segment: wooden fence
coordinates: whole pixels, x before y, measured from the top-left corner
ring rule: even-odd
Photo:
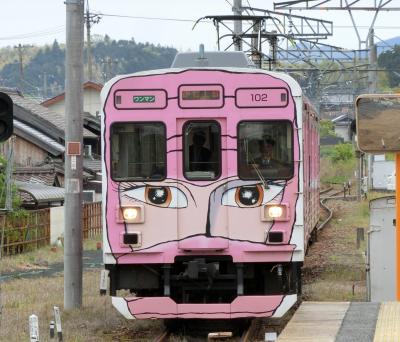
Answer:
[[[101,216],[102,211],[101,202],[96,202],[92,203],[88,203],[84,204],[83,209],[83,238],[85,239],[97,236],[102,233],[102,214]]]
[[[2,255],[10,255],[17,254],[32,250],[50,244],[50,208],[27,212],[25,216],[15,217],[11,215],[0,215],[0,243],[3,247],[2,251]]]
[[[14,217],[10,214],[6,215],[0,215],[0,247],[2,244],[2,255],[10,255],[17,254],[33,250],[50,244],[50,208],[39,210],[27,211],[25,216],[19,217]],[[86,239],[102,234],[101,202],[84,203],[82,220],[83,238]]]

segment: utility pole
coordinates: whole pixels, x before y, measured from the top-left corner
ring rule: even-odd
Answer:
[[[253,34],[257,37],[251,38],[251,56],[252,60],[256,66],[256,67],[261,69],[262,65],[262,57],[260,49],[261,43],[261,39],[260,34],[261,24],[259,20],[257,20],[253,22]]]
[[[242,21],[240,20],[235,20],[234,23],[234,35],[235,33],[234,41],[234,45],[235,51],[242,51],[242,41],[239,37],[242,33]],[[234,15],[241,16],[242,14],[242,0],[234,0],[234,2],[232,10]]]
[[[374,43],[374,29],[370,29],[369,34],[368,40],[369,44],[369,67],[371,70],[369,74],[369,93],[372,94],[376,93],[377,89],[377,70],[376,72],[377,66],[377,48],[375,44]]]
[[[23,91],[23,82],[24,78],[23,65],[23,55],[22,46],[20,43],[17,48],[16,46],[17,50],[18,48],[19,64],[19,89],[22,93]]]
[[[87,57],[88,71],[87,78],[88,81],[92,81],[93,79],[92,63],[91,46],[91,25],[99,22],[101,18],[99,15],[95,14],[90,14],[89,9],[89,3],[87,0],[86,7],[86,13],[85,17],[86,27],[87,49]]]
[[[43,77],[43,96],[46,101],[48,94],[47,74],[48,73],[44,72]]]
[[[64,238],[64,306],[66,310],[82,307],[82,182],[82,166],[83,122],[82,118],[83,106],[83,88],[82,84],[83,66],[84,22],[84,5],[83,0],[66,0],[66,82],[65,97],[66,103],[65,118],[66,122],[65,143],[66,147],[65,160],[65,215]]]
[[[89,8],[87,4],[86,11],[86,24],[87,44],[87,55],[88,71],[87,78],[88,76],[88,81],[92,81],[92,66],[91,47],[91,35],[90,31],[91,25],[90,19]]]

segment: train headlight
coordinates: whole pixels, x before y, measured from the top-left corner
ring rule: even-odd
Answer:
[[[136,219],[139,215],[139,208],[123,208],[123,217],[125,221],[132,221]]]
[[[273,203],[268,203],[263,206],[262,205],[261,220],[264,221],[288,221],[289,219],[289,205],[280,203],[281,204]]]
[[[140,205],[130,205],[122,206],[117,208],[117,222],[121,223],[125,222],[126,223],[143,223],[144,221],[144,210],[143,206],[139,204]]]
[[[268,209],[268,216],[272,218],[281,218],[283,213],[283,210],[281,206],[270,206]]]

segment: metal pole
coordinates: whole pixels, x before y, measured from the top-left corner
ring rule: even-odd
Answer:
[[[66,0],[66,27],[67,31],[66,38],[66,108],[65,115],[66,125],[65,143],[66,147],[65,160],[65,214],[64,241],[65,245],[64,252],[64,306],[66,310],[77,308],[82,306],[82,230],[81,226],[82,214],[82,159],[83,127],[82,114],[83,110],[82,87],[83,63],[84,23],[84,7],[83,0]]]
[[[396,209],[396,297],[397,301],[400,301],[400,153],[396,153]]]
[[[234,39],[234,43],[235,51],[242,51],[242,42],[240,38],[238,38],[242,33],[242,21],[240,20],[235,20],[234,23],[234,32],[235,36]],[[242,0],[234,0],[234,2],[232,10],[234,15],[241,16],[242,14]]]

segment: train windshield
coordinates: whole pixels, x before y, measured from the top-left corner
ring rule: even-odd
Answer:
[[[184,127],[184,174],[187,179],[194,180],[211,180],[216,179],[220,176],[221,162],[221,143],[220,145],[221,138],[220,125],[214,121],[209,122],[203,121],[188,121]]]
[[[291,122],[287,121],[246,121],[239,123],[238,130],[238,164],[239,178],[244,179],[290,179],[293,175],[293,130]]]
[[[163,180],[166,176],[166,134],[164,124],[160,122],[134,123],[119,122],[115,123],[111,126],[111,175],[114,180]]]

